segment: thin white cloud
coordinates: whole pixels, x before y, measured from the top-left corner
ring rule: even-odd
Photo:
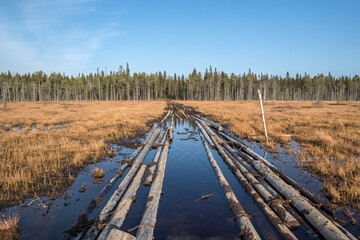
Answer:
[[[96,7],[93,3],[98,2],[93,0],[81,0],[43,1],[38,0],[34,1],[19,1],[17,7],[18,13],[16,17],[7,16],[4,12],[0,12],[0,42],[0,73],[9,70],[16,72],[32,72],[38,70],[43,70],[46,72],[64,72],[70,74],[75,74],[86,71],[86,67],[102,46],[106,40],[119,34],[116,23],[106,23],[106,26],[92,26],[90,30],[85,21],[80,18],[77,18],[77,14],[88,14],[96,12]]]

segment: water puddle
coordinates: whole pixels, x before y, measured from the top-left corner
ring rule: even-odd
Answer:
[[[194,121],[185,119],[181,121],[175,118],[174,131],[174,138],[169,152],[161,200],[154,235],[155,239],[238,239],[239,229],[234,220],[222,191],[211,166],[204,148],[197,132],[197,127]],[[121,160],[127,158],[135,150],[114,144],[114,148],[118,149],[116,156],[99,163],[91,165],[79,173],[71,187],[59,198],[52,200],[47,197],[42,197],[38,200],[28,199],[22,204],[6,209],[0,213],[7,215],[9,211],[14,212],[19,212],[20,218],[21,239],[63,239],[65,231],[70,229],[92,200],[112,177],[121,165]],[[282,239],[271,223],[246,193],[226,165],[215,149],[210,150],[241,204],[249,215],[255,228],[263,239]],[[280,152],[275,154],[267,153],[266,159],[318,196],[325,200],[321,190],[323,185],[319,178],[310,174],[306,171],[296,167],[298,163],[296,154],[289,154],[279,146]],[[131,234],[136,234],[136,228],[140,222],[150,188],[140,185],[136,198],[122,227],[123,230],[132,230]],[[101,184],[93,184],[94,179],[91,170],[95,167],[103,168],[105,175]],[[306,228],[302,226],[293,233],[300,239],[320,239],[316,236],[309,235]],[[99,212],[123,178],[121,177],[100,204]],[[246,142],[251,148],[263,156],[265,151],[255,143]],[[151,150],[144,160],[145,164],[151,163],[156,150]],[[359,226],[346,228],[357,236],[359,232]],[[208,199],[200,200],[205,195],[212,195]],[[294,149],[300,147],[293,141]],[[123,175],[126,175],[128,168]],[[169,126],[169,121],[165,124]]]

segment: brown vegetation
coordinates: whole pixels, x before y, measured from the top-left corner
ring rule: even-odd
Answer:
[[[65,186],[73,181],[73,176],[82,167],[112,154],[112,148],[106,143],[116,139],[135,136],[136,131],[150,129],[145,123],[161,116],[165,111],[166,103],[161,101],[141,102],[129,102],[55,102],[43,104],[39,103],[9,103],[6,110],[0,109],[0,207],[16,203],[25,198],[43,194],[52,195],[56,194]]]
[[[93,177],[96,178],[102,178],[106,175],[105,174],[101,168],[95,167],[97,168],[92,169],[93,173]]]
[[[6,218],[6,217],[1,220],[0,221],[0,240],[9,240],[18,239],[20,236],[20,231],[18,225],[19,219],[19,215],[16,213],[12,214],[8,214],[10,215]]]
[[[310,172],[320,174],[323,178],[325,185],[325,190],[333,202],[348,201],[359,204],[360,198],[360,102],[345,102],[341,104],[330,102],[322,102],[319,106],[313,102],[277,102],[269,101],[264,103],[264,108],[270,142],[268,146],[274,150],[277,142],[286,146],[292,139],[300,143],[302,148],[299,154],[301,161],[301,165],[308,168]],[[242,138],[264,142],[265,138],[258,102],[194,102],[182,102],[183,104],[195,107],[223,125],[228,127],[230,131]]]

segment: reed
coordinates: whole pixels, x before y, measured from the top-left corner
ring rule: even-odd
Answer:
[[[135,136],[140,131],[148,130],[147,122],[157,120],[165,111],[166,103],[162,101],[144,101],[132,102],[55,102],[47,103],[29,102],[9,103],[6,110],[0,109],[0,208],[18,203],[23,199],[37,195],[56,195],[73,181],[78,171],[87,164],[93,163],[114,154],[108,142],[118,139]]]

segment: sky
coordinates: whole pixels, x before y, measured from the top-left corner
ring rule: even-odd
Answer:
[[[250,70],[258,74],[285,75],[288,71],[292,76],[297,73],[315,75],[320,73],[331,74],[335,76],[360,74],[360,0],[354,0],[262,0],[206,0],[159,1],[155,0],[117,0],[0,0],[0,72],[27,73],[41,70],[47,73],[58,72],[72,75],[95,72],[98,66],[102,70],[118,70],[119,66],[129,63],[131,72],[154,72],[166,70],[168,74],[190,74],[194,68],[203,73],[210,65],[221,72],[240,74]]]

